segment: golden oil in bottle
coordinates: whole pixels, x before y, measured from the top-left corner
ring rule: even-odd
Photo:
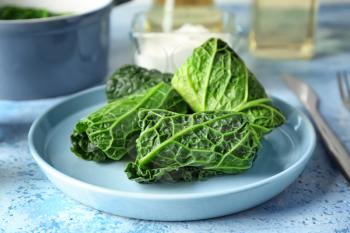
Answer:
[[[250,51],[257,56],[271,58],[298,58],[307,59],[312,57],[314,53],[315,41],[315,17],[317,9],[317,0],[255,0],[253,5],[251,30],[249,40]]]

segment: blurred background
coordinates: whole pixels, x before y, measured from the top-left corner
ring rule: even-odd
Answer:
[[[121,65],[134,63],[143,67],[172,73],[182,64],[192,51],[210,37],[218,37],[227,42],[244,60],[261,81],[269,88],[274,88],[275,80],[282,75],[279,70],[298,67],[294,72],[305,72],[313,68],[310,64],[319,62],[334,54],[338,55],[349,50],[346,40],[349,36],[346,6],[349,2],[345,0],[298,0],[294,1],[262,0],[243,1],[239,0],[139,0],[128,1],[124,0],[83,1],[79,0],[54,2],[42,1],[20,0],[13,1],[0,0],[1,15],[9,20],[0,19],[0,76],[0,99],[17,100],[43,99],[67,95],[97,85],[105,83],[106,79]],[[5,9],[6,5],[11,5],[36,9],[52,10],[52,18],[11,20],[11,9]],[[20,16],[14,12],[13,17]],[[37,17],[51,16],[46,14]],[[20,17],[30,17],[24,14]]]

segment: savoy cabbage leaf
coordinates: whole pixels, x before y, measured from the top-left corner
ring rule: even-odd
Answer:
[[[119,69],[111,76],[107,82],[106,87],[106,93],[108,101],[112,101],[114,100],[131,94],[144,92],[148,89],[156,85],[161,82],[170,83],[173,75],[166,73],[162,73],[155,69],[151,70],[146,69],[135,65],[125,65]]]
[[[195,49],[193,53],[181,67],[176,72],[172,80],[172,85],[190,106],[195,112],[210,111],[227,111],[246,112],[255,126],[261,129],[263,133],[268,133],[274,128],[284,123],[285,119],[282,113],[272,105],[272,100],[267,96],[263,87],[258,81],[239,56],[223,40],[212,38],[199,47]]]
[[[186,112],[187,105],[171,86],[162,82],[146,92],[142,94],[137,94],[118,99],[108,104],[85,118],[80,120],[75,127],[71,136],[72,146],[71,150],[78,156],[86,160],[103,161],[111,159],[118,160],[128,154],[135,145],[135,140],[140,132],[137,115],[140,108],[163,108],[178,112]]]
[[[236,174],[245,171],[251,167],[257,151],[260,145],[260,139],[253,128],[246,114],[242,113],[222,111],[216,112],[203,112],[191,114],[181,114],[163,110],[148,110],[147,109],[139,111],[139,124],[142,130],[141,134],[137,140],[137,154],[136,161],[128,164],[126,171],[128,178],[141,183],[160,181],[189,181],[198,179],[202,179],[209,176],[221,174]]]

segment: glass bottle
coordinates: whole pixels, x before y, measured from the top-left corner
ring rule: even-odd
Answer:
[[[148,31],[155,32],[170,32],[179,28],[186,24],[196,25],[200,25],[212,32],[218,32],[222,31],[222,16],[220,11],[215,8],[213,0],[154,0],[151,8],[148,14],[148,22],[146,26]]]
[[[317,0],[255,0],[253,4],[251,29],[249,41],[250,49],[256,56],[271,58],[302,58],[307,59],[312,57],[314,53],[315,41],[315,17],[317,9]]]

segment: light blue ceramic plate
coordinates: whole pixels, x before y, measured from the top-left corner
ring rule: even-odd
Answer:
[[[123,171],[127,161],[102,164],[83,160],[73,155],[70,151],[70,135],[76,122],[105,103],[104,87],[98,87],[75,95],[55,106],[35,121],[30,130],[29,137],[29,146],[34,158],[47,176],[56,186],[69,196],[82,203],[100,210],[117,215],[143,219],[171,221],[204,219],[221,216],[241,211],[257,205],[271,198],[279,193],[295,180],[302,171],[312,154],[315,144],[315,135],[314,130],[308,119],[300,112],[280,100],[275,99],[275,104],[283,111],[287,118],[287,123],[275,130],[265,138],[263,145],[252,169],[242,174],[237,175],[214,177],[207,180],[188,183],[167,184],[163,183],[153,184],[139,184],[129,180]]]

